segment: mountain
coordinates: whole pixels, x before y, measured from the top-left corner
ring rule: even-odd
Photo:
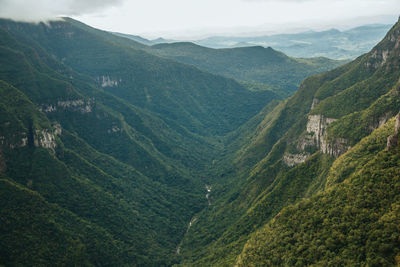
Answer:
[[[137,35],[126,34],[117,32],[110,32],[113,34],[117,36],[118,36],[133,40],[134,41],[144,45],[149,46],[157,44],[166,43],[170,43],[177,42],[177,41],[169,39],[159,38],[152,40],[147,39]]]
[[[314,31],[309,31],[292,34],[279,34],[266,36],[246,37],[211,37],[204,39],[195,41],[196,44],[212,48],[226,48],[237,47],[239,43],[243,46],[256,46],[271,47],[293,57],[309,58],[312,57],[325,57],[335,59],[352,59],[357,57],[362,54],[367,52],[383,38],[386,32],[390,29],[391,25],[377,24],[370,24],[343,31],[332,29],[318,32]]]
[[[272,91],[254,92],[233,80],[201,71],[195,68],[151,55],[140,49],[140,44],[87,26],[71,19],[61,21],[37,24],[19,23],[7,20],[0,20],[0,77],[1,103],[0,150],[1,204],[1,219],[0,264],[11,265],[124,265],[171,265],[178,260],[175,252],[186,229],[187,223],[193,215],[207,205],[204,184],[209,182],[207,167],[221,147],[218,139],[212,137],[235,129],[257,113],[265,104],[278,97]],[[30,252],[24,248],[32,244]]]
[[[110,32],[113,34],[117,36],[123,37],[145,45],[153,45],[154,43],[152,41],[137,35],[126,34],[117,32]]]
[[[400,110],[399,92],[400,84],[400,22],[398,22],[372,51],[343,66],[328,72],[311,76],[304,81],[297,92],[285,101],[266,108],[251,120],[229,136],[225,154],[219,163],[226,167],[220,170],[220,188],[216,185],[213,193],[215,200],[213,204],[196,215],[196,222],[192,224],[182,243],[181,252],[183,256],[182,265],[199,266],[250,266],[357,265],[395,266],[399,261],[400,246],[398,239],[400,235],[398,207],[400,203],[398,196],[399,147],[396,142],[399,132],[400,118],[392,119]]]
[[[203,161],[196,156],[195,140],[206,142],[178,127],[173,128],[156,115],[134,106],[104,91],[95,79],[77,73],[48,53],[35,41],[25,35],[11,34],[12,25],[22,30],[26,26],[34,33],[39,34],[49,26],[20,24],[2,21],[1,34],[1,152],[2,202],[1,219],[1,263],[8,265],[36,265],[40,264],[73,265],[84,263],[91,265],[127,264],[133,261],[140,265],[168,263],[175,248],[185,230],[185,223],[193,212],[201,209],[203,196],[201,179],[193,180],[178,158],[185,149],[185,134],[190,140],[192,154],[183,156],[186,160]],[[167,136],[181,136],[179,144],[165,143]],[[25,247],[30,246],[30,253]]]
[[[270,223],[266,225],[252,238],[248,241],[238,261],[239,266],[257,265],[260,260],[265,264],[267,257],[270,264],[307,264],[349,265],[360,264],[386,266],[399,265],[399,199],[396,192],[399,185],[398,177],[399,151],[397,140],[400,126],[400,104],[398,95],[400,86],[400,64],[399,60],[400,50],[400,21],[372,51],[359,59],[349,72],[329,85],[321,87],[314,96],[321,101],[312,110],[308,117],[307,131],[313,131],[313,120],[318,116],[329,125],[324,133],[319,148],[322,153],[333,155],[336,159],[326,173],[324,186],[320,192],[282,210]],[[296,229],[303,229],[293,242],[288,240],[284,257],[277,260],[279,238],[290,238]],[[351,101],[358,104],[342,109],[345,104]],[[290,216],[290,226],[284,221]],[[255,246],[256,240],[264,240]],[[348,84],[349,79],[357,82]],[[343,90],[337,90],[339,83]],[[351,95],[353,100],[347,99]],[[397,113],[396,117],[391,119]]]
[[[338,68],[306,78],[292,97],[284,100],[272,90],[257,90],[235,80],[174,60],[154,55],[153,48],[114,34],[92,28],[75,20],[66,18],[59,21],[34,24],[0,20],[0,258],[0,265],[169,266],[354,265],[392,266],[399,263],[399,166],[400,98],[400,22],[393,26],[384,39],[368,53]],[[276,60],[295,60],[271,49],[252,47],[230,51],[226,58],[233,61],[230,52],[242,59],[246,57],[237,52],[274,55]],[[206,49],[189,44],[190,49]]]
[[[213,49],[204,47],[188,42],[178,43],[153,45],[149,51],[150,53],[175,60],[184,63],[192,65],[209,72],[242,81],[255,88],[268,88],[284,96],[291,95],[298,87],[303,79],[312,74],[329,70],[345,63],[344,61],[338,61],[325,58],[299,59],[290,57],[269,47],[265,48],[260,46],[223,49]]]

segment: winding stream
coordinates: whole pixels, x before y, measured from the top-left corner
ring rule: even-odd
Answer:
[[[211,205],[212,205],[210,194],[211,194],[212,186],[210,185],[205,185],[206,190],[207,192],[205,196],[208,202],[209,207]],[[187,227],[186,233],[188,232],[191,227],[197,220],[198,219],[197,216],[194,216],[190,221]],[[176,250],[176,254],[180,254],[181,247],[182,245],[183,239],[182,239]]]

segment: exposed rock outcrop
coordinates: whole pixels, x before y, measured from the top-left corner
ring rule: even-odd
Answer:
[[[384,124],[391,118],[392,118],[394,114],[390,111],[388,112],[382,116],[372,120],[370,124],[369,125],[369,130],[373,131],[374,130],[378,128]]]
[[[342,138],[335,138],[331,141],[329,143],[326,139],[326,135],[322,141],[321,145],[320,150],[322,153],[330,155],[336,158],[348,151],[348,150],[352,147],[348,145],[348,141],[346,139]]]
[[[322,115],[310,115],[308,119],[307,128],[307,132],[311,134],[314,140],[316,146],[322,153],[330,155],[336,157],[338,157],[344,153],[352,147],[348,145],[348,140],[342,138],[334,138],[328,141],[327,133],[327,129],[328,125],[335,121],[337,119],[330,118],[326,118]]]
[[[122,129],[117,126],[113,125],[115,126],[112,126],[112,128],[106,131],[110,134],[111,133],[122,132]]]
[[[327,118],[322,115],[309,115],[307,124],[306,129],[307,133],[299,138],[297,142],[296,149],[301,153],[294,154],[285,152],[283,160],[287,166],[291,167],[299,164],[305,162],[310,155],[308,152],[314,148],[320,150],[322,153],[330,155],[334,157],[338,157],[344,153],[352,147],[348,145],[348,140],[341,138],[334,138],[328,141],[327,130],[328,125],[337,120],[332,118]],[[313,103],[317,103],[317,101],[313,101]]]
[[[26,133],[22,133],[18,134],[12,135],[7,138],[4,136],[0,136],[0,147],[4,147],[3,148],[7,147],[13,149],[17,147],[25,147],[28,143],[28,139]],[[16,139],[19,139],[19,141],[15,142]],[[15,141],[10,141],[13,140]]]
[[[317,147],[317,145],[316,140],[315,140],[313,135],[307,134],[300,137],[297,143],[296,149],[299,151],[304,151],[308,148]]]
[[[318,105],[319,101],[320,102],[318,99],[314,98],[311,106],[311,110],[314,109],[315,106]]]
[[[390,151],[392,150],[397,146],[398,142],[398,135],[390,135],[387,139],[387,150]]]
[[[106,87],[115,87],[119,85],[122,81],[122,79],[116,80],[113,79],[108,76],[101,76],[97,78],[98,81],[103,88]]]
[[[394,134],[389,136],[387,139],[387,147],[386,147],[388,151],[390,151],[394,149],[398,144],[399,135],[400,129],[400,112],[399,112],[396,117],[395,124],[395,129]]]
[[[62,132],[61,126],[57,123],[52,130],[53,131],[47,130],[49,129],[37,130],[35,131],[34,140],[34,146],[37,147],[41,147],[49,149],[53,151],[56,147],[57,145],[56,140],[56,136],[61,134]]]
[[[315,140],[316,144],[319,148],[321,147],[326,133],[327,126],[336,120],[337,119],[330,118],[326,118],[322,115],[309,115],[308,117],[307,130],[308,133],[312,134],[314,140]]]
[[[395,29],[390,32],[384,40],[382,45],[378,46],[372,50],[366,62],[364,63],[367,68],[371,68],[375,70],[385,65],[388,61],[391,55],[395,58],[397,57],[399,52],[398,49],[400,46],[400,29]]]
[[[284,162],[287,166],[292,167],[305,162],[306,160],[306,159],[311,155],[307,153],[297,154],[293,154],[286,152],[285,153],[283,159]]]
[[[47,130],[37,130],[34,139],[34,143],[35,147],[42,147],[46,148],[53,149],[56,147],[55,136],[56,135],[52,133]]]
[[[76,100],[69,100],[59,101],[55,104],[44,104],[42,105],[40,110],[43,112],[48,113],[54,112],[58,110],[64,110],[77,111],[83,113],[81,114],[93,112],[92,111],[94,103],[94,99],[78,99]]]

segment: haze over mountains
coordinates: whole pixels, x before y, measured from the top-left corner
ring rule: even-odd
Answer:
[[[248,36],[244,37],[226,36],[218,36],[192,41],[193,43],[210,48],[226,48],[256,46],[271,47],[290,56],[303,58],[318,57],[325,57],[333,59],[353,59],[360,55],[369,51],[375,44],[381,40],[392,25],[386,24],[369,24],[342,31],[335,29],[320,31],[313,31],[311,30],[303,32],[291,34],[278,34],[262,36]],[[161,43],[166,43],[179,42],[172,40],[166,40],[161,38],[154,40],[148,40],[139,36],[129,35],[121,35],[147,45],[153,45]]]
[[[189,43],[149,45],[94,28],[72,19],[66,18],[60,21],[32,24],[0,19],[0,266],[63,265],[94,266],[301,266],[308,265],[349,266],[394,266],[400,264],[400,143],[400,96],[400,22],[396,23],[372,50],[348,63],[324,58],[301,59],[290,57],[274,49],[259,46],[227,49],[212,49]],[[380,25],[367,36],[368,28],[355,30],[357,49],[367,48],[366,42],[381,31]],[[325,35],[342,34],[335,31]]]

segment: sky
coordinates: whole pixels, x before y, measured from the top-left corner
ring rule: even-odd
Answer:
[[[0,0],[0,17],[26,21],[35,21],[46,20],[60,16],[70,16],[94,27],[106,30],[138,35],[150,38],[196,39],[214,35],[259,35],[271,33],[292,32],[311,29],[320,30],[331,28],[347,28],[372,23],[395,23],[400,13],[400,0],[85,0]]]

